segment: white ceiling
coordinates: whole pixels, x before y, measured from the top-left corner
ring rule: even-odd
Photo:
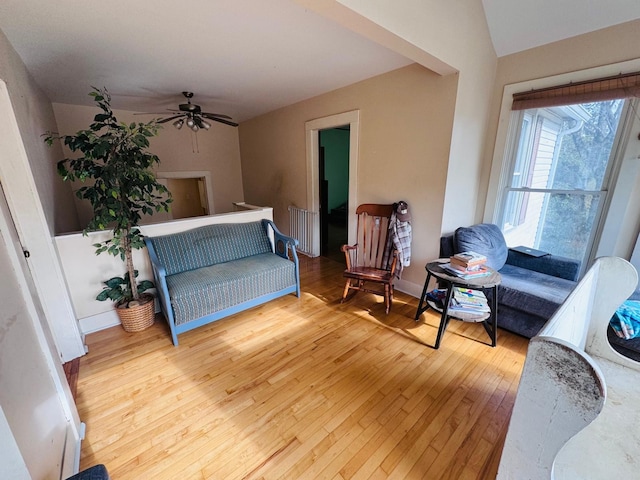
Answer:
[[[310,11],[290,0],[181,0],[0,0],[0,27],[16,50],[37,82],[53,102],[91,105],[90,86],[107,87],[112,94],[114,107],[138,111],[161,111],[185,100],[179,92],[186,90],[195,92],[194,103],[201,104],[204,110],[227,114],[240,121],[409,64],[410,60],[368,40]],[[640,17],[640,0],[483,0],[493,41],[499,56]]]
[[[491,36],[496,53],[499,57],[604,28],[640,18],[640,0],[482,0]]]

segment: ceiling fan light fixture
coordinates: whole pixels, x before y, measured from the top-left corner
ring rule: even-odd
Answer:
[[[178,104],[179,110],[167,109],[169,113],[160,113],[169,117],[157,119],[158,124],[163,124],[171,122],[174,127],[179,130],[186,124],[194,133],[200,130],[211,130],[212,123],[206,119],[236,127],[239,125],[232,121],[231,117],[227,115],[217,113],[203,112],[200,106],[190,103],[194,93],[184,91],[182,95],[187,99],[187,103]],[[152,114],[152,112],[143,112],[142,114]]]

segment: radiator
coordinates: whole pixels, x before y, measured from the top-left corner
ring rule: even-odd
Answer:
[[[302,253],[311,257],[319,255],[315,246],[316,238],[319,236],[314,234],[318,224],[317,219],[317,212],[312,212],[293,206],[288,207],[290,215],[290,235],[298,240],[299,243],[298,250]]]

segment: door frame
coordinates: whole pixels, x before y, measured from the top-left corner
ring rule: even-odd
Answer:
[[[348,226],[348,240],[350,244],[355,243],[356,233],[355,211],[358,203],[357,189],[359,144],[359,109],[307,121],[305,125],[307,177],[307,210],[314,213],[312,229],[312,246],[311,257],[320,256],[320,217],[319,213],[320,203],[319,176],[319,131],[346,125],[350,125],[349,166]]]
[[[32,277],[47,321],[55,342],[57,352],[62,362],[69,361],[85,354],[85,348],[70,298],[54,244],[37,190],[21,134],[5,81],[0,80],[0,158],[0,178],[5,179],[3,186],[8,206],[23,249],[32,252],[27,262]]]
[[[60,452],[61,471],[65,478],[77,472],[79,468],[81,451],[81,441],[84,437],[84,425],[81,421],[57,351],[53,335],[46,321],[43,308],[37,293],[37,289],[23,253],[23,249],[6,196],[6,184],[0,183],[0,249],[4,249],[13,269],[13,273],[20,290],[14,294],[20,296],[26,310],[24,314],[30,321],[43,363],[46,365],[61,411],[60,422],[64,421],[65,435],[63,448]],[[4,429],[2,423],[6,418],[0,407],[0,440],[14,442],[12,428]],[[56,401],[47,406],[42,405],[42,414],[51,413],[55,408]],[[25,460],[14,456],[12,461],[18,465]],[[0,85],[0,97],[2,89]]]

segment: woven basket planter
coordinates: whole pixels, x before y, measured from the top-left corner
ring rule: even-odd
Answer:
[[[124,330],[128,332],[139,332],[153,325],[155,314],[155,306],[154,297],[150,294],[142,294],[140,297],[139,304],[127,307],[122,305],[118,305],[116,310]]]

